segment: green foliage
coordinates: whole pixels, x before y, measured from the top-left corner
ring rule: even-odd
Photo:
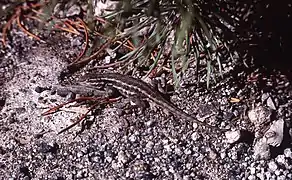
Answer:
[[[142,43],[136,43],[135,50],[130,52],[119,59],[127,61],[126,65],[128,65],[134,61],[138,61],[137,66],[142,66],[147,64],[151,64],[149,70],[151,70],[156,67],[159,58],[167,58],[165,55],[168,45],[171,50],[171,57],[169,63],[171,67],[175,84],[175,87],[178,87],[180,78],[188,67],[191,57],[196,57],[197,65],[200,66],[200,61],[198,58],[202,52],[206,54],[206,61],[207,87],[209,87],[211,76],[215,81],[216,73],[214,65],[218,66],[219,73],[222,74],[221,67],[220,58],[216,55],[216,51],[219,45],[220,41],[214,38],[213,34],[214,30],[210,24],[205,20],[204,11],[201,7],[202,2],[200,1],[182,0],[184,1],[150,0],[141,1],[121,0],[117,6],[117,11],[105,17],[110,21],[117,24],[119,31],[116,36],[120,38],[129,38],[136,42],[141,42],[141,31],[148,28],[148,30],[143,32],[147,39]],[[158,55],[154,59],[150,60],[150,56],[154,49],[159,51]],[[169,39],[174,38],[173,42],[169,43]]]

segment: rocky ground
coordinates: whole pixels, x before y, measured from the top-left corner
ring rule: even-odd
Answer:
[[[263,68],[246,67],[238,61],[227,61],[222,64],[224,77],[212,86],[210,90],[206,90],[204,81],[198,86],[195,82],[195,65],[191,64],[183,80],[183,86],[171,96],[171,101],[185,111],[196,116],[200,120],[224,129],[229,129],[228,133],[218,133],[200,126],[194,122],[187,122],[151,105],[143,111],[128,105],[128,98],[123,98],[117,102],[97,109],[86,118],[85,129],[80,125],[58,135],[58,132],[69,125],[88,109],[89,105],[82,105],[75,107],[65,107],[61,111],[42,117],[43,112],[56,105],[71,99],[71,95],[62,96],[50,88],[62,84],[59,77],[68,64],[69,59],[75,58],[80,50],[81,39],[60,33],[47,37],[46,43],[38,42],[29,38],[16,29],[11,30],[12,36],[7,48],[1,47],[0,58],[0,173],[1,179],[158,179],[271,179],[292,179],[291,114],[291,86],[289,76],[281,71],[267,71]],[[242,59],[235,52],[232,56],[236,59]]]

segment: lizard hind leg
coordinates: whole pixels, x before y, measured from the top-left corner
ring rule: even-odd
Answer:
[[[125,111],[128,111],[128,113],[142,114],[145,112],[146,108],[150,107],[149,106],[148,102],[141,98],[142,97],[137,97],[133,96],[135,97],[130,97],[126,99],[127,103],[127,105],[125,109]]]

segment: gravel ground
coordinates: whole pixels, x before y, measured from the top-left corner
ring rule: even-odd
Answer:
[[[10,43],[14,45],[5,49],[1,47],[0,56],[0,111],[0,179],[182,179],[263,179],[292,179],[291,118],[291,87],[290,82],[286,75],[278,71],[266,71],[260,68],[251,68],[247,70],[242,66],[229,62],[223,63],[224,77],[217,85],[213,85],[211,90],[207,91],[203,82],[199,88],[195,84],[194,68],[190,67],[183,80],[184,86],[171,96],[171,100],[179,107],[189,113],[193,113],[198,119],[223,128],[233,130],[226,134],[216,133],[200,127],[195,123],[176,118],[160,109],[151,105],[142,112],[131,106],[126,109],[127,99],[123,98],[121,101],[97,110],[87,118],[87,128],[81,131],[80,125],[58,135],[60,131],[88,109],[88,106],[68,107],[59,112],[46,116],[41,115],[46,110],[71,98],[70,94],[65,97],[53,92],[50,87],[61,84],[59,76],[68,63],[66,59],[74,58],[80,50],[76,44],[80,44],[81,39],[60,35],[55,35],[49,38],[46,44],[38,43],[16,30],[12,30],[13,38]]]

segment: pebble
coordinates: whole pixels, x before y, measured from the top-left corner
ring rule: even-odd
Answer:
[[[86,174],[86,169],[82,170],[79,170],[76,175],[76,178],[79,179],[85,178],[87,173]]]
[[[269,122],[270,120],[271,113],[270,109],[266,108],[262,106],[257,106],[257,107],[253,109],[248,112],[248,116],[250,120],[256,127],[260,127],[260,126]]]
[[[284,153],[285,157],[290,158],[292,158],[292,152],[290,148],[286,148],[284,151]]]
[[[248,178],[248,180],[256,180],[256,176],[254,175],[250,175]]]
[[[146,147],[147,150],[151,150],[153,148],[154,144],[152,141],[148,141],[150,142],[147,142]]]
[[[240,131],[238,130],[236,131],[227,131],[225,134],[227,141],[229,144],[232,144],[236,142],[240,139],[241,135]]]
[[[192,132],[191,138],[193,141],[197,141],[200,137],[199,133],[195,132],[193,134]]]
[[[232,151],[229,156],[230,156],[231,159],[236,160],[238,159],[238,155],[236,151]]]
[[[146,125],[146,126],[150,127],[154,125],[155,124],[153,120],[150,120],[145,123]]]
[[[137,139],[137,138],[133,133],[129,138],[129,139],[131,142],[135,142]]]
[[[108,156],[104,159],[109,163],[111,163],[113,159],[111,159],[113,158]]]
[[[269,146],[266,141],[262,138],[263,139],[260,139],[255,143],[254,148],[254,158],[257,159],[269,159],[270,155],[270,150]]]
[[[164,144],[164,148],[167,152],[171,152],[172,150],[172,148],[170,144],[166,144],[165,146]]]
[[[288,170],[284,170],[282,174],[285,176],[287,176],[288,173],[289,175],[289,171]]]
[[[79,6],[75,4],[69,8],[66,13],[66,16],[69,17],[73,16],[78,15],[81,13],[81,9],[80,6]]]
[[[180,156],[183,154],[182,150],[180,148],[176,147],[175,149],[175,153]]]
[[[270,126],[269,130],[265,133],[264,137],[269,145],[276,147],[280,146],[282,142],[284,134],[284,121],[283,119],[279,119],[281,120],[274,121],[272,125]]]
[[[194,122],[193,124],[193,128],[195,131],[198,127],[198,124]]]
[[[120,151],[118,154],[118,162],[124,163],[123,164],[127,162],[128,159],[124,151]]]
[[[267,100],[267,105],[270,109],[275,110],[276,110],[276,108],[275,104],[270,96]]]
[[[283,175],[281,175],[277,177],[277,180],[286,180],[286,177]]]
[[[274,175],[280,176],[281,175],[281,171],[277,169],[274,173],[276,174]]]
[[[271,179],[271,175],[272,177],[271,172],[267,171],[266,173],[265,171],[265,179]]]
[[[105,64],[109,64],[111,61],[111,57],[110,56],[106,56],[104,60],[105,62]]]
[[[225,152],[221,152],[220,155],[221,159],[224,159],[226,157],[226,153]]]
[[[277,163],[281,165],[285,165],[286,164],[285,160],[285,156],[283,155],[278,155],[276,158]]]
[[[78,152],[77,155],[78,159],[79,158],[83,156],[83,153],[82,152]]]
[[[263,173],[257,173],[256,177],[257,176],[260,180],[265,180],[265,177]]]
[[[193,152],[189,149],[187,147],[184,151],[184,154],[189,155]]]
[[[215,160],[217,158],[217,154],[212,150],[210,148],[209,157],[210,159]]]
[[[269,94],[268,93],[264,93],[263,95],[262,93],[261,100],[263,104],[269,97]]]
[[[253,166],[251,169],[250,167],[250,172],[252,175],[255,174],[256,170]]]
[[[268,164],[268,168],[273,172],[274,172],[278,169],[278,165],[273,161],[270,161]]]

